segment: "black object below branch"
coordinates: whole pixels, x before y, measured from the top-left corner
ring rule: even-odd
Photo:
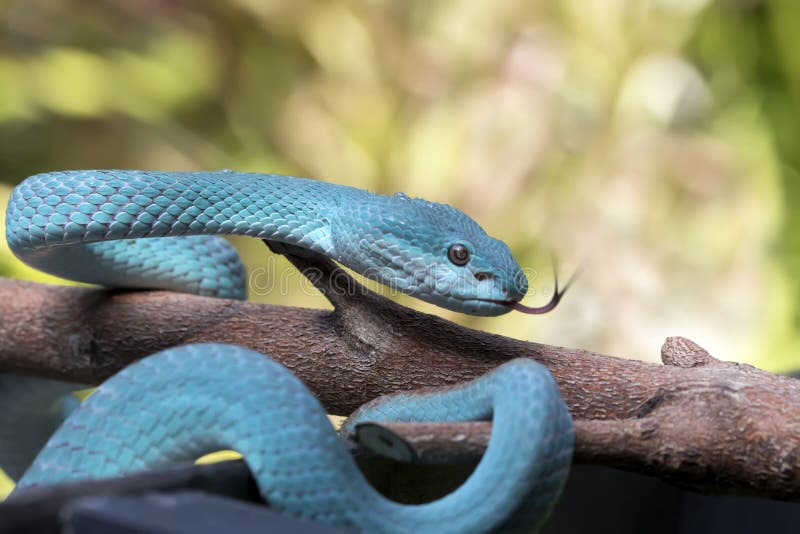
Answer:
[[[52,532],[62,532],[60,514],[66,505],[81,498],[91,496],[111,496],[140,494],[154,491],[165,492],[180,490],[196,490],[252,502],[261,502],[261,497],[246,465],[240,460],[204,465],[183,465],[161,470],[139,473],[115,479],[77,482],[29,489],[11,497],[0,505],[0,532],[19,533],[27,532],[41,534]]]
[[[265,532],[290,532],[294,534],[344,534],[345,530],[302,520],[283,516],[265,507],[195,491],[184,491],[169,493],[151,493],[135,496],[83,497],[66,506],[62,514],[62,531],[78,534],[105,534],[114,533],[137,534],[214,534],[225,532],[240,534],[261,534]]]
[[[281,527],[287,519],[265,509],[247,467],[241,460],[207,465],[186,465],[109,480],[80,482],[32,489],[0,504],[0,533],[60,533],[68,526],[74,534],[114,533],[185,532],[174,525],[200,525],[191,532],[204,533],[201,527],[226,522],[225,532],[248,534],[257,522],[261,531],[298,531]],[[800,505],[759,498],[702,495],[681,490],[652,478],[602,467],[577,465],[573,467],[564,495],[544,529],[543,533],[574,534],[585,532],[623,534],[646,532],[657,534],[689,534],[710,533],[741,534],[766,530],[772,534],[795,533],[800,522]],[[469,473],[473,464],[435,465],[406,464],[375,457],[362,456],[358,458],[362,470],[383,493],[405,503],[433,499],[455,488]],[[329,527],[299,521],[299,532],[318,533],[335,532]],[[216,522],[197,522],[213,507]],[[166,502],[176,506],[175,516],[161,509]],[[239,501],[206,495],[199,492],[233,498]]]

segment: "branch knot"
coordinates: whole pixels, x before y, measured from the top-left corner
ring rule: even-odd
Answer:
[[[673,336],[666,339],[661,349],[661,357],[663,364],[685,368],[697,367],[719,363],[719,361],[711,356],[709,352],[694,342],[684,337],[678,336]]]

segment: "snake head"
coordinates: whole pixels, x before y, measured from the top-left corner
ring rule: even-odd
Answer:
[[[349,202],[339,206],[337,216],[332,218],[332,234],[337,260],[367,277],[387,285],[392,288],[447,309],[474,315],[494,316],[506,313],[527,293],[528,281],[506,244],[490,236],[472,219],[453,206],[400,195],[372,197],[369,202]]]

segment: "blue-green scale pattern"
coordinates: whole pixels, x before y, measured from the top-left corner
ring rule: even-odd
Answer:
[[[527,532],[541,525],[562,488],[568,471],[574,439],[570,417],[552,377],[532,360],[514,360],[480,378],[452,389],[379,398],[351,416],[346,429],[362,421],[425,421],[486,419],[493,416],[494,428],[487,452],[467,481],[454,492],[434,502],[418,505],[403,505],[384,498],[369,485],[329,423],[323,408],[294,374],[263,355],[240,347],[218,344],[195,344],[163,351],[126,368],[103,384],[57,431],[20,482],[18,489],[44,484],[114,476],[190,460],[219,449],[232,448],[243,454],[265,500],[274,508],[287,514],[368,532],[403,533],[480,533],[522,522]]]

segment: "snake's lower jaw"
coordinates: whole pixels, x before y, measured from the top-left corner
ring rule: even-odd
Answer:
[[[450,310],[476,316],[483,316],[490,317],[503,315],[510,312],[513,308],[504,301],[485,299],[451,299],[455,302],[441,303],[436,304]]]
[[[516,311],[527,314],[544,314],[549,312],[556,308],[561,299],[562,294],[555,294],[547,304],[537,307],[533,307],[527,306],[516,300],[484,300],[479,302],[483,303],[483,308],[476,310],[471,308],[466,312],[473,315],[494,316],[502,315],[511,311]],[[492,306],[485,306],[489,304]]]

